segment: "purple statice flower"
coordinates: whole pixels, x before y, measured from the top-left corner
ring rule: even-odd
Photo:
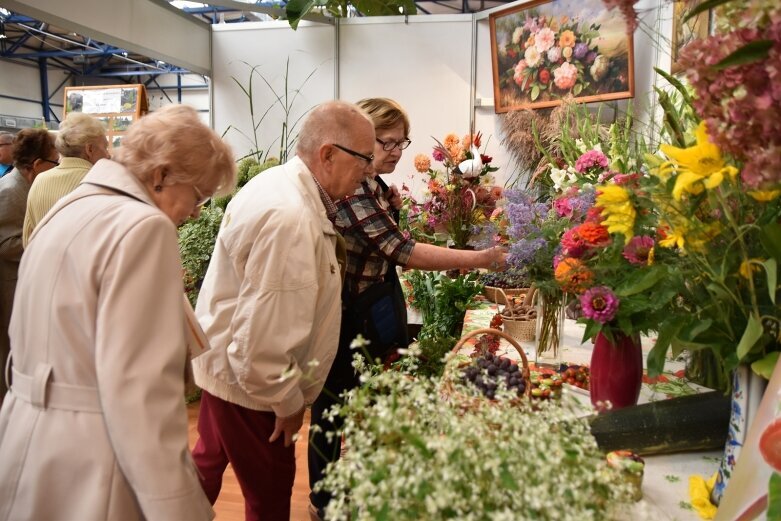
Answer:
[[[607,168],[609,163],[607,157],[602,153],[597,150],[592,149],[581,155],[577,160],[575,166],[576,171],[580,173],[586,173],[591,169],[596,167],[603,170]]]
[[[581,295],[580,300],[583,314],[586,318],[591,319],[602,324],[605,324],[613,320],[618,310],[620,301],[610,288],[606,286],[597,286],[587,290]]]
[[[588,52],[588,44],[580,42],[576,44],[573,51],[573,54],[576,59],[580,60],[584,58]]]
[[[594,190],[582,190],[575,196],[571,196],[569,199],[569,204],[572,210],[571,219],[581,221],[590,208],[592,208],[595,202],[596,194]]]
[[[646,236],[634,236],[624,248],[622,254],[627,261],[634,265],[646,265],[652,262],[652,252],[654,245],[654,241],[652,237]]]
[[[547,241],[543,238],[539,237],[530,239],[522,239],[512,244],[509,248],[507,262],[508,266],[515,268],[522,269],[533,261],[537,253],[547,246]]]

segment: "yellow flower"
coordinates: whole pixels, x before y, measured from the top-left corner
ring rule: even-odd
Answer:
[[[651,247],[648,253],[647,265],[651,266],[652,265],[654,264],[655,256],[655,251],[654,247]]]
[[[752,191],[747,192],[749,196],[760,202],[768,202],[773,200],[777,198],[781,194],[781,190],[778,189],[774,190]]]
[[[746,279],[749,279],[753,271],[754,272],[759,272],[762,268],[758,265],[763,263],[765,259],[753,258],[743,261],[741,264],[738,271],[741,276]]]
[[[670,161],[664,163],[660,168],[660,176],[664,176],[673,171],[677,171],[678,175],[673,190],[673,197],[679,201],[684,193],[699,194],[704,188],[711,189],[719,186],[727,175],[734,179],[738,172],[736,168],[725,164],[718,147],[710,142],[705,123],[701,122],[695,133],[697,142],[694,146],[683,149],[666,144],[660,145],[660,150],[669,157]]]
[[[625,244],[629,242],[633,235],[636,212],[631,202],[628,192],[621,186],[613,184],[598,187],[599,192],[596,199],[596,206],[602,209],[601,213],[604,218],[600,224],[607,227],[610,233],[620,233],[624,235],[625,239]]]
[[[689,476],[689,486],[690,502],[692,506],[701,518],[707,520],[713,519],[718,508],[710,502],[710,495],[714,487],[716,478],[716,473],[712,477],[706,481],[702,476],[696,475]]]
[[[685,242],[685,236],[682,229],[672,229],[666,231],[666,238],[659,240],[659,245],[666,248],[670,248],[677,247],[681,250],[684,250]]]
[[[576,39],[574,32],[570,30],[566,30],[561,33],[559,40],[559,44],[561,48],[567,47],[571,47],[575,45]]]

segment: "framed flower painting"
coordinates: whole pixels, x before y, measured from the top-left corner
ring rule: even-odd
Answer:
[[[633,59],[633,38],[620,11],[607,9],[602,0],[533,0],[491,14],[489,18],[490,25],[495,111],[499,113],[520,109],[553,107],[560,104],[563,98],[571,96],[578,102],[591,102],[631,98],[634,94]]]

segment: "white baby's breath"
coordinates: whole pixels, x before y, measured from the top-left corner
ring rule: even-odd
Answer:
[[[554,520],[603,520],[614,516],[614,507],[628,500],[629,490],[616,473],[607,467],[586,422],[577,418],[568,404],[544,403],[534,410],[527,404],[518,404],[505,398],[481,405],[464,406],[469,390],[455,383],[455,391],[443,393],[441,381],[418,378],[407,372],[399,371],[380,372],[373,368],[363,371],[363,386],[350,392],[339,411],[345,418],[344,433],[348,448],[345,456],[328,470],[326,477],[317,487],[327,489],[335,496],[325,512],[328,520],[425,520],[455,519],[467,521],[535,519]]]

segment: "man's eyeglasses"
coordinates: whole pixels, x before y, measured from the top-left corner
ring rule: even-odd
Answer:
[[[53,164],[53,165],[58,166],[60,165],[59,161],[56,161],[44,158],[40,158],[41,161]]]
[[[391,151],[397,147],[401,150],[405,150],[411,143],[411,139],[406,139],[399,141],[384,141],[376,137],[376,141],[381,144],[384,151]]]
[[[202,192],[196,187],[198,186],[193,185],[193,187],[196,197],[196,207],[201,207],[205,205],[211,198],[211,196],[204,196]]]
[[[374,154],[366,155],[355,151],[343,146],[334,143],[333,146],[345,152],[370,164],[374,161]]]

